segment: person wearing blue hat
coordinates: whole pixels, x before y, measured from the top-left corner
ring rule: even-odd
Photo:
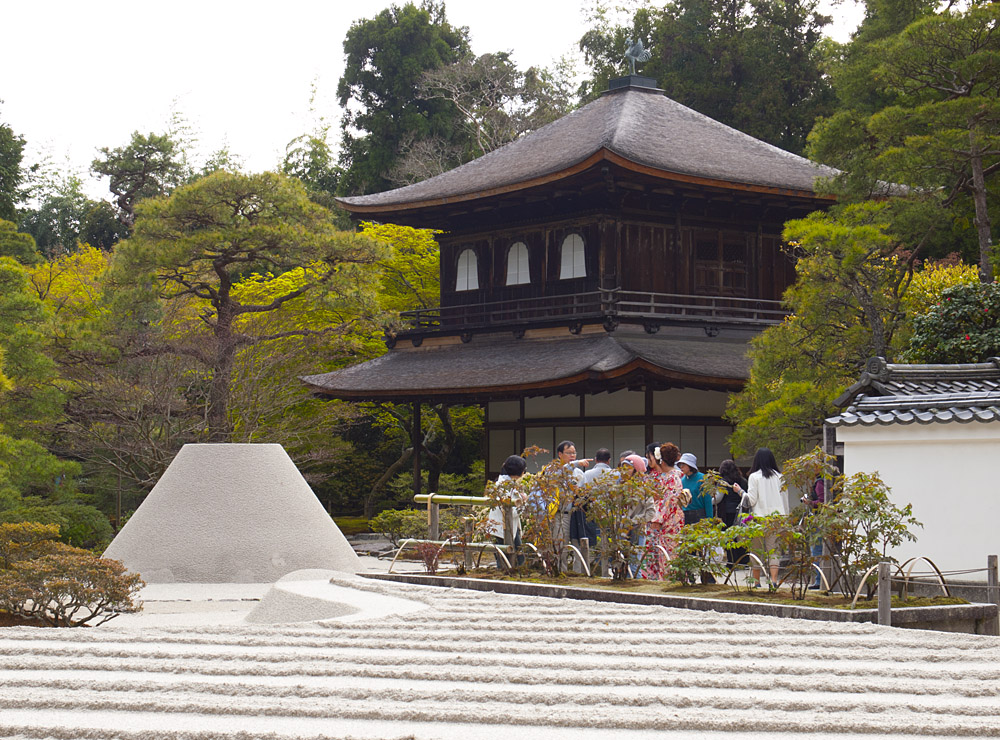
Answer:
[[[701,490],[704,474],[699,471],[696,456],[691,453],[682,453],[677,465],[683,476],[681,482],[683,487],[691,493],[691,500],[684,508],[685,524],[692,524],[704,518],[711,518],[713,514],[713,504],[712,497],[708,495],[702,495]]]
[[[692,524],[705,518],[711,518],[714,513],[714,504],[712,495],[703,494],[701,490],[704,474],[698,470],[697,457],[691,453],[683,453],[678,461],[677,466],[683,474],[681,485],[691,493],[691,500],[684,508],[685,525]],[[715,583],[715,579],[710,573],[702,572],[700,581],[704,584]]]

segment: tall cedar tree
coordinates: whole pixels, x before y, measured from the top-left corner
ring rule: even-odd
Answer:
[[[788,151],[801,153],[816,118],[833,112],[833,94],[823,70],[823,29],[831,20],[817,12],[817,0],[755,0],[746,3],[729,0],[677,0],[661,8],[643,7],[636,12],[630,26],[614,26],[600,11],[594,19],[594,25],[579,42],[593,77],[584,87],[586,97],[595,97],[605,89],[609,78],[624,74],[624,54],[629,37],[645,41],[653,56],[637,73],[656,79],[669,97],[712,118]]]
[[[451,27],[446,18],[444,4],[426,0],[419,6],[409,3],[401,6],[392,5],[373,18],[353,23],[344,41],[346,67],[338,86],[339,103],[343,108],[340,193],[353,195],[382,191],[394,186],[387,176],[399,160],[401,148],[408,141],[436,138],[451,144],[456,137],[466,137],[456,106],[448,100],[419,98],[418,86],[424,73],[447,65],[470,53],[467,29]]]

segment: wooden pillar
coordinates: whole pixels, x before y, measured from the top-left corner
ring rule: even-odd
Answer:
[[[891,626],[891,595],[890,562],[882,561],[878,567],[878,582],[877,592],[878,624],[886,626]]]
[[[420,459],[421,453],[421,441],[422,437],[421,426],[421,404],[416,401],[413,406],[411,441],[413,452],[413,489],[414,495],[421,495],[422,489]]]
[[[988,587],[988,598],[989,602],[997,605],[998,609],[998,618],[1000,618],[1000,570],[998,570],[998,555],[988,555],[987,579]],[[988,630],[987,634],[1000,634],[1000,631],[994,632]],[[994,624],[993,629],[1000,630],[1000,625]]]
[[[654,405],[653,390],[648,383],[644,388],[644,429],[645,445],[658,440],[653,440],[653,425]],[[645,448],[636,451],[640,456],[645,457]]]

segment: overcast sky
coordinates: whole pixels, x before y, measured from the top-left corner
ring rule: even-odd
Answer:
[[[75,168],[84,177],[99,147],[125,145],[133,131],[164,132],[174,112],[184,117],[196,133],[201,157],[227,145],[253,172],[273,168],[281,161],[285,145],[295,136],[315,129],[322,118],[336,127],[339,110],[334,95],[343,67],[342,41],[353,20],[375,16],[390,0],[285,0],[273,3],[221,0],[174,0],[168,4],[145,0],[22,0],[4,4],[5,33],[0,50],[0,119],[28,140],[27,161],[34,162],[47,153],[59,168]],[[519,66],[546,65],[574,50],[586,26],[582,0],[447,0],[448,21],[470,29],[474,53],[510,49]],[[834,37],[845,41],[863,12],[852,0],[826,11],[835,16]],[[94,180],[86,188],[94,195],[103,194],[104,188]]]

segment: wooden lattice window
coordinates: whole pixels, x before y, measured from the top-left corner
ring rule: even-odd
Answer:
[[[747,266],[748,248],[745,238],[701,233],[695,239],[695,292],[702,295],[747,296]]]

